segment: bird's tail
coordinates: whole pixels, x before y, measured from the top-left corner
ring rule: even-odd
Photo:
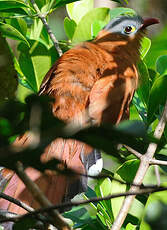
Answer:
[[[96,175],[101,172],[102,166],[102,161],[100,151],[93,149],[89,146],[81,142],[75,140],[58,138],[54,141],[46,148],[44,153],[41,158],[42,162],[46,162],[54,157],[63,161],[67,166],[67,167],[76,171],[76,176],[73,176],[65,174],[55,174],[51,172],[42,174],[38,171],[32,168],[27,168],[25,171],[28,176],[36,183],[46,196],[50,200],[52,204],[59,204],[65,201],[71,200],[74,196],[87,190],[87,183],[88,177],[85,175]],[[3,168],[0,174],[0,189],[6,194],[27,204],[35,209],[39,208],[39,204],[33,199],[33,197],[23,183],[13,171]],[[0,201],[0,209],[8,210],[10,212],[20,214],[24,214],[26,211],[22,208],[6,200],[1,198]],[[25,136],[16,140],[17,145],[27,145],[28,138]]]

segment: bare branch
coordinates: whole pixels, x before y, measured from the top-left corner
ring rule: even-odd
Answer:
[[[30,213],[25,214],[21,216],[21,218],[33,216],[39,214],[46,213],[50,211],[55,209],[71,207],[76,206],[84,205],[88,204],[92,202],[97,202],[105,200],[108,200],[119,197],[124,196],[137,195],[152,193],[160,191],[166,191],[167,189],[167,187],[159,187],[155,186],[154,188],[147,188],[141,189],[135,192],[133,191],[126,192],[122,193],[118,193],[110,195],[103,197],[94,197],[88,200],[75,201],[71,202],[66,202],[58,205],[54,205],[44,208],[39,209]],[[5,221],[0,221],[0,223],[4,222]]]
[[[51,203],[46,197],[36,184],[28,177],[24,171],[23,166],[21,162],[17,162],[16,165],[17,170],[16,172],[19,177],[23,182],[26,186],[28,190],[29,190],[36,201],[43,207],[47,207],[52,205]],[[64,221],[62,217],[58,212],[58,211],[55,210],[50,213],[50,216],[54,217],[53,218],[53,222],[52,224],[59,230],[67,230],[71,229],[68,224]]]
[[[47,31],[55,47],[60,57],[63,53],[59,45],[58,41],[50,28],[47,22],[45,15],[41,13],[39,8],[38,7],[38,6],[35,2],[34,0],[30,0],[32,4],[38,15],[38,16],[41,20]]]
[[[134,155],[138,158],[140,159],[142,156],[143,155],[130,147],[126,145],[124,145],[125,148]]]
[[[157,148],[157,144],[155,143],[150,143],[148,147],[147,151],[145,154],[141,156],[140,161],[141,159],[140,164],[138,170],[135,177],[133,181],[133,184],[142,184],[144,177],[149,167],[151,159],[152,161],[153,159],[153,157]],[[124,201],[120,211],[114,223],[113,222],[112,230],[119,230],[121,227],[127,215],[130,208],[135,197],[135,195],[130,196],[126,197]],[[167,118],[167,100],[166,102],[163,113],[159,122],[155,130],[154,135],[155,138],[160,139],[162,135],[166,124]],[[139,191],[139,187],[133,186],[132,185],[129,191],[130,192],[134,192],[134,193]]]
[[[160,165],[167,166],[167,161],[159,160],[154,159],[150,159],[150,164],[153,165]]]
[[[29,212],[35,211],[34,210],[33,208],[29,206],[25,203],[14,198],[5,194],[6,193],[0,192],[0,198],[6,199],[7,200],[15,204]]]

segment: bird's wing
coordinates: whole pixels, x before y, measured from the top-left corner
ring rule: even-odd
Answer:
[[[91,88],[98,77],[96,73],[96,66],[87,67],[90,58],[92,58],[88,48],[83,47],[71,50],[63,55],[53,66],[47,74],[41,86],[40,93],[38,94],[50,94],[55,100],[52,105],[53,114],[57,117],[66,122],[74,121],[78,124],[83,125],[87,117],[85,113]],[[69,139],[67,140],[60,138],[52,142],[45,150],[42,156],[41,160],[46,162],[54,157],[63,161],[66,165],[79,173],[86,173],[86,170],[91,167],[93,163],[100,158],[100,153],[93,150],[90,146],[78,141]],[[78,193],[86,190],[87,184],[87,178],[76,176],[75,178],[64,175],[60,175],[42,174],[36,170],[31,168],[27,168],[26,172],[34,182],[36,182],[52,203],[61,203],[63,199],[68,200]],[[2,169],[1,174],[4,181],[5,193],[10,195],[15,198],[20,200],[35,208],[39,206],[33,199],[27,189],[15,173],[7,169]],[[26,211],[21,208],[2,199],[0,201],[0,207],[7,209],[12,212],[15,212],[20,215]],[[16,146],[27,146],[31,140],[31,135],[27,134],[17,138],[14,144]],[[95,156],[90,158],[87,156],[91,153]]]

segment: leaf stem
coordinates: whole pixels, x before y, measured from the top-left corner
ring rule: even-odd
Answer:
[[[63,53],[59,45],[58,41],[50,28],[47,22],[45,14],[42,14],[38,6],[34,0],[30,0],[33,6],[36,11],[38,16],[41,20],[47,31],[56,49],[60,57],[62,55]]]

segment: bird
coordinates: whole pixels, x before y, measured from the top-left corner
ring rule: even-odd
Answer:
[[[114,18],[103,28],[93,40],[80,43],[64,53],[53,65],[44,78],[39,91],[39,95],[48,95],[54,100],[51,104],[53,115],[67,124],[75,124],[85,128],[88,124],[98,126],[105,123],[110,123],[117,126],[120,122],[129,118],[129,108],[135,91],[138,85],[139,75],[137,69],[137,64],[140,59],[140,48],[142,39],[145,34],[147,27],[160,22],[155,18],[143,18],[138,15],[125,14]],[[57,138],[48,145],[42,154],[41,161],[46,162],[53,158],[59,159],[66,164],[67,168],[72,169],[80,174],[86,174],[97,175],[102,169],[103,165],[101,155],[101,151],[90,146],[78,140]],[[70,177],[63,175],[42,174],[38,171],[32,168],[27,168],[25,171],[30,178],[35,182],[53,204],[60,204],[65,201],[70,200],[77,194],[87,190],[87,178],[82,176]],[[1,188],[5,188],[4,192],[9,195],[28,204],[35,209],[39,208],[39,204],[34,200],[28,190],[14,172],[5,168],[1,170],[0,178],[1,180]],[[19,214],[24,214],[26,211],[20,207],[8,201],[0,199],[0,208]],[[13,145],[18,146],[28,146],[31,142],[31,133],[27,133],[17,138]]]

